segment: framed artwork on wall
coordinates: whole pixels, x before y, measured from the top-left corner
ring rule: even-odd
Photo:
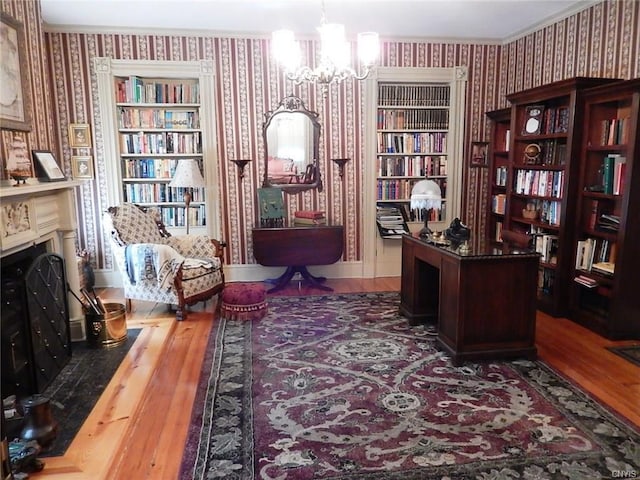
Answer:
[[[32,154],[34,159],[34,167],[35,165],[38,179],[42,181],[59,181],[66,180],[66,177],[58,165],[52,152],[44,150],[32,150]]]
[[[93,167],[92,156],[72,156],[71,159],[72,170],[72,174],[74,178],[88,179],[93,179]]]
[[[31,131],[30,116],[30,101],[28,87],[28,71],[26,60],[23,25],[3,12],[0,25],[0,57],[2,61],[0,65],[0,128],[10,130]]]
[[[89,124],[69,124],[69,144],[71,148],[91,148],[91,141],[90,128]]]
[[[470,165],[474,167],[487,166],[487,156],[488,142],[472,142],[471,154],[471,158]]]

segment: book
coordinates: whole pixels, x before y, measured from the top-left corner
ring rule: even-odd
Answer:
[[[314,210],[299,210],[294,212],[294,217],[298,218],[315,219],[325,218],[325,213],[324,211]]]
[[[324,218],[318,218],[316,219],[310,218],[294,217],[294,222],[293,220],[294,225],[306,226],[309,225],[326,225],[326,219]]]
[[[599,263],[594,263],[592,266],[592,270],[598,273],[604,274],[607,275],[613,275],[615,271],[615,264],[610,262],[597,262]]]
[[[603,185],[604,189],[603,193],[610,195],[613,194],[613,182],[614,156],[609,155],[603,159]]]

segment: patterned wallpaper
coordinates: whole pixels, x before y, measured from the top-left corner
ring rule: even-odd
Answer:
[[[254,263],[250,235],[254,219],[255,190],[261,185],[263,148],[261,130],[263,113],[276,107],[280,98],[290,93],[298,94],[310,109],[319,112],[322,126],[321,169],[325,185],[324,191],[290,196],[287,208],[291,211],[301,208],[324,208],[332,221],[344,224],[347,236],[343,261],[359,261],[362,257],[362,236],[372,232],[360,232],[361,186],[363,179],[364,147],[363,91],[357,82],[347,82],[324,95],[321,89],[293,85],[282,77],[271,60],[268,40],[196,36],[67,33],[53,32],[43,34],[46,51],[42,50],[39,8],[19,0],[2,0],[2,10],[27,23],[33,95],[39,99],[34,106],[34,130],[28,135],[30,148],[50,149],[60,155],[67,173],[71,154],[66,135],[68,123],[94,123],[98,107],[92,57],[109,56],[116,59],[175,60],[211,59],[216,65],[216,95],[218,155],[223,232],[230,245],[226,250],[228,264]],[[573,76],[595,76],[632,78],[640,76],[640,1],[623,0],[602,2],[566,19],[504,45],[455,43],[414,43],[387,41],[383,43],[381,64],[385,66],[437,67],[468,66],[468,76],[464,150],[469,151],[470,142],[487,140],[489,128],[483,112],[506,106],[505,94]],[[78,190],[78,215],[83,225],[79,234],[80,246],[94,253],[98,268],[112,268],[100,225],[101,212],[105,209],[105,159],[100,156],[101,131],[93,131],[96,179]],[[477,232],[483,232],[487,169],[469,167],[465,174],[464,220]],[[239,185],[232,158],[254,158],[247,169],[243,183]],[[350,157],[342,182],[331,157]],[[315,42],[305,42],[304,49],[307,58],[315,58]],[[47,87],[49,64],[52,78],[51,86]],[[8,132],[2,132],[3,142]]]

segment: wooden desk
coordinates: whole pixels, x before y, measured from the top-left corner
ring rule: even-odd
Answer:
[[[473,251],[463,254],[453,248],[436,246],[412,236],[404,235],[402,241],[401,313],[413,324],[423,320],[438,320],[438,343],[452,358],[454,365],[460,365],[464,360],[491,359],[510,357],[536,358],[535,335],[537,278],[539,254],[525,250],[505,250]]]
[[[313,276],[306,268],[310,265],[326,265],[334,263],[342,257],[343,249],[343,226],[311,226],[309,227],[257,228],[252,229],[253,247],[254,255],[259,264],[266,266],[286,266],[287,268],[281,276],[272,281],[276,285],[267,292],[270,293],[277,291],[285,287],[297,272],[304,278],[313,287],[328,291],[333,291],[330,287],[322,284],[326,279],[325,277]]]

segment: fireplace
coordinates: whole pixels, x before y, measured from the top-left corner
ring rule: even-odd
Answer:
[[[22,396],[43,390],[67,361],[71,350],[70,340],[84,340],[84,317],[81,306],[67,291],[66,284],[74,292],[79,292],[79,276],[76,260],[76,232],[77,226],[75,196],[75,189],[81,181],[65,181],[42,183],[30,178],[26,185],[13,187],[5,182],[0,185],[0,247],[2,290],[1,332],[2,340],[2,397],[5,398],[12,393]]]
[[[0,328],[2,367],[2,398],[13,395],[19,398],[43,392],[71,358],[71,344],[66,289],[66,277],[63,258],[56,254],[47,252],[45,244],[38,244],[2,259],[1,266],[1,289],[0,294],[3,305]]]

